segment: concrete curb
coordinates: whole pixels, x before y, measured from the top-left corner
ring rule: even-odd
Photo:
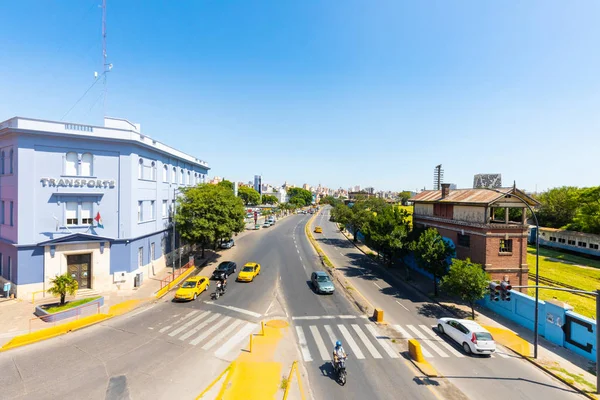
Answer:
[[[509,346],[502,344],[507,348],[520,357],[526,360],[549,375],[562,382],[580,394],[592,400],[598,400],[600,397],[585,391],[575,386],[566,380],[564,378],[538,363],[533,358],[526,356]],[[429,296],[419,288],[408,281],[402,281],[420,293],[432,302],[437,304],[442,307],[453,315],[459,317],[453,309],[434,299]],[[354,245],[360,251],[368,257],[368,254],[343,233],[342,233],[346,239]],[[373,260],[376,262],[381,266],[378,260]]]

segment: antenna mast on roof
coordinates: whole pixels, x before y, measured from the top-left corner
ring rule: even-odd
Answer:
[[[103,109],[103,113],[105,117],[106,115],[107,85],[107,75],[113,67],[107,60],[106,41],[106,0],[102,0],[102,42],[103,48],[102,52],[103,58],[103,82],[104,90]]]
[[[434,185],[433,189],[435,190],[439,190],[441,189],[441,185],[443,182],[443,174],[444,172],[442,168],[442,164],[435,166],[434,173]]]

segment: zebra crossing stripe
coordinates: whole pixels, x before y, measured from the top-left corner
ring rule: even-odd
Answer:
[[[502,358],[511,358],[511,356],[510,355],[503,352],[499,352],[498,349],[496,352],[491,355],[493,356],[494,354],[500,356]]]
[[[310,328],[311,333],[317,345],[319,352],[321,356],[322,360],[326,361],[331,360],[331,357],[322,337],[319,332],[318,328],[316,326],[312,325]]]
[[[349,346],[352,350],[354,356],[358,359],[365,359],[364,355],[351,335],[347,328],[343,325],[337,325],[338,328],[341,332]]]
[[[364,326],[366,327],[366,328],[371,334],[378,342],[381,346],[391,358],[399,358],[399,354],[395,351],[387,341],[388,338],[386,337],[379,336],[374,326],[373,326],[369,324]]]
[[[214,314],[211,316],[206,320],[184,334],[178,339],[183,340],[184,340],[192,336],[203,329],[206,326],[210,323],[217,319],[221,315],[217,314]]]
[[[252,332],[255,328],[256,324],[248,322],[248,323],[233,336],[218,349],[215,351],[214,355],[217,357],[222,357],[226,355],[231,349],[245,338],[247,338]]]
[[[159,332],[162,333],[166,332],[168,330],[174,325],[176,325],[181,322],[190,317],[198,312],[198,310],[193,310],[181,318],[171,325],[166,326],[160,329]]]
[[[236,319],[235,321],[234,321],[223,330],[216,335],[208,342],[204,345],[202,347],[203,350],[208,350],[216,344],[216,343],[224,338],[231,332],[239,325],[245,321]]]
[[[209,314],[210,314],[210,311],[207,311],[202,314],[192,319],[173,331],[169,333],[169,336],[173,337],[177,335],[197,322],[205,317]]]
[[[331,346],[334,346],[337,340],[336,336],[333,331],[330,325],[324,325],[324,327],[327,333],[331,343]]]
[[[378,359],[382,358],[381,354],[379,353],[375,347],[369,340],[365,333],[360,328],[360,326],[356,324],[351,324],[352,327],[365,346],[373,357],[373,358]]]
[[[303,358],[305,362],[308,362],[313,360],[310,354],[305,336],[301,326],[296,326],[296,331],[298,336],[299,342],[300,347]]]
[[[420,325],[418,326],[436,341],[436,342],[444,347],[454,355],[457,357],[464,357],[464,355],[458,351],[445,341],[439,336],[430,328],[425,325]]]
[[[412,325],[406,325],[408,329],[412,331],[416,336],[416,337],[420,339],[425,343],[439,355],[444,358],[450,357],[433,343],[429,340],[427,338],[424,334],[415,327]],[[423,345],[422,347],[421,345],[422,349],[423,351]]]
[[[196,345],[208,337],[213,332],[217,330],[223,325],[227,323],[231,318],[232,317],[227,316],[217,322],[211,327],[196,338],[190,342],[190,344],[195,345]]]
[[[402,338],[407,340],[412,338],[412,335],[411,335],[399,325],[393,325],[392,328],[401,334]]]

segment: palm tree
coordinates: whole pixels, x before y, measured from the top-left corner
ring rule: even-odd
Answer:
[[[78,288],[78,282],[67,273],[57,276],[50,281],[53,286],[48,289],[48,293],[49,293],[55,296],[60,296],[60,305],[65,305],[65,298],[67,294],[71,295],[75,294]]]

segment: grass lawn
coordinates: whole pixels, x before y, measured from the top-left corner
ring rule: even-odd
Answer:
[[[583,268],[568,264],[563,262],[551,260],[547,257],[557,258],[554,251],[544,249],[544,253],[540,248],[539,269],[540,276],[577,287],[583,290],[594,291],[600,288],[600,269],[593,269]],[[539,292],[541,300],[549,300],[555,298],[558,300],[563,301],[573,306],[575,312],[591,318],[595,318],[595,299],[560,291],[556,291],[541,289]],[[532,252],[528,250],[528,262],[530,270],[529,277],[529,284],[535,284],[535,248]],[[535,289],[528,289],[528,294],[534,297]],[[557,255],[564,255],[561,252]],[[568,255],[570,257],[580,257]]]
[[[555,250],[544,248],[540,248],[540,257],[549,257],[554,258],[570,263],[598,268],[600,269],[600,260],[592,259]],[[528,253],[535,256],[535,246],[528,246]]]
[[[100,296],[96,296],[96,297],[87,298],[69,302],[68,301],[65,305],[59,306],[50,307],[44,310],[47,312],[50,313],[55,313],[67,310],[84,304],[88,303],[97,299],[101,297]]]

